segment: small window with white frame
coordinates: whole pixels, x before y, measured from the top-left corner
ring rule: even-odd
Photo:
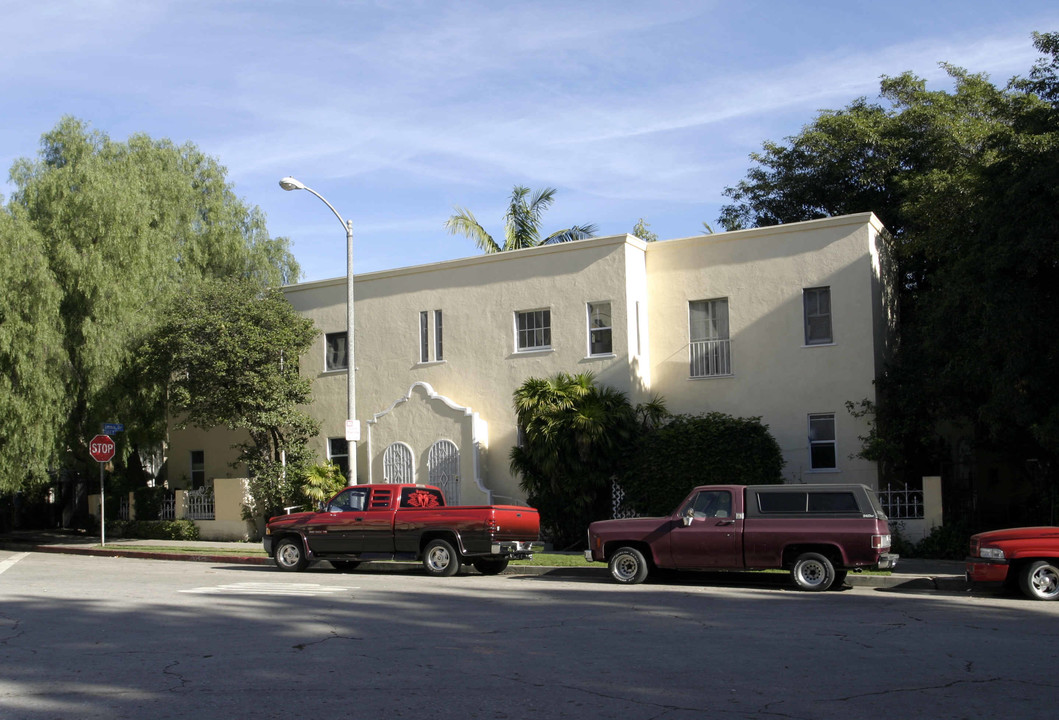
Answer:
[[[830,292],[830,286],[803,289],[804,326],[805,346],[833,344],[832,318]]]
[[[690,377],[695,378],[706,377],[727,376],[732,374],[732,363],[729,318],[729,307],[727,297],[689,302],[689,329]]]
[[[551,334],[550,309],[527,310],[515,312],[516,349],[520,352],[551,349]]]
[[[332,437],[328,439],[328,460],[339,469],[345,478],[349,478],[349,452],[348,443],[344,437]]]
[[[607,302],[588,303],[587,307],[588,323],[588,333],[589,355],[594,356],[613,354],[612,327],[611,303]]]
[[[810,467],[813,470],[833,470],[837,468],[837,449],[835,416],[832,412],[824,414],[812,414],[808,415]]]
[[[335,371],[348,369],[348,356],[347,333],[343,332],[326,333],[325,338],[325,371]]]
[[[420,363],[426,363],[431,362],[430,352],[432,347],[434,355],[433,362],[440,362],[444,359],[443,354],[443,337],[442,310],[421,311],[419,320],[420,338]],[[431,315],[433,315],[433,336],[431,339]]]

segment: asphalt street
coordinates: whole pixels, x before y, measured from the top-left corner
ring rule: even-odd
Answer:
[[[774,585],[718,585],[693,578],[622,587],[601,576],[504,575],[431,578],[417,571],[337,573],[322,565],[306,573],[286,574],[270,566],[71,555],[0,550],[0,719],[101,718],[462,718],[777,718],[897,717],[901,718],[1052,717],[1059,605],[997,594],[859,587],[819,594],[796,592],[780,577]]]

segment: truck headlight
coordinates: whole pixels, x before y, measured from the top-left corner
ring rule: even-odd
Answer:
[[[987,547],[982,547],[979,552],[979,556],[983,558],[1001,560],[1006,559],[1003,550],[999,548]]]

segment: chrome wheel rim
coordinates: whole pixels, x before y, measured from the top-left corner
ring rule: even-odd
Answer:
[[[1059,569],[1050,565],[1044,565],[1036,570],[1031,577],[1031,585],[1034,591],[1039,597],[1046,598],[1051,598],[1059,594]]]

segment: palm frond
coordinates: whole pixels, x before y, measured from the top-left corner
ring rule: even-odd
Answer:
[[[554,244],[579,240],[590,238],[595,236],[598,230],[597,226],[592,223],[587,225],[576,225],[569,228],[553,232],[540,244],[545,245]]]
[[[445,227],[451,235],[461,234],[472,240],[481,251],[488,253],[499,253],[502,249],[476,219],[468,208],[454,207],[456,213],[445,222]]]

